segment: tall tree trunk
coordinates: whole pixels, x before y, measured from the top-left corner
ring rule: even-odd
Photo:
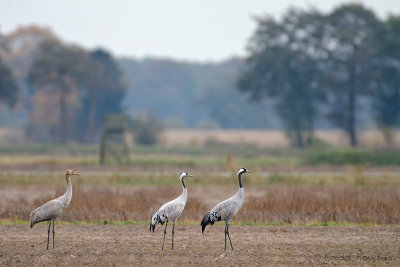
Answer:
[[[350,75],[350,79],[349,83],[350,85],[348,98],[348,122],[347,131],[350,139],[350,143],[352,147],[356,147],[357,145],[356,124],[356,77],[355,64],[351,64]]]
[[[349,109],[348,128],[348,132],[350,139],[350,143],[352,147],[356,147],[357,145],[357,139],[355,123],[356,117],[355,110],[356,102],[355,91],[353,87],[350,89],[349,96]]]
[[[302,134],[302,130],[298,128],[297,130],[296,128],[296,146],[300,148],[303,148],[304,146],[303,138]]]
[[[311,109],[313,110],[309,113],[306,113],[309,115],[306,120],[307,124],[306,132],[307,136],[305,142],[306,140],[306,145],[308,146],[312,145],[314,134],[314,109]],[[310,105],[312,105],[311,103]]]

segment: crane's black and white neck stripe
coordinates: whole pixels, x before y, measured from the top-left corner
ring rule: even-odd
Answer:
[[[238,171],[237,176],[238,174],[239,186],[241,188],[243,188],[241,176],[242,174],[248,172],[245,168],[240,168]]]
[[[182,172],[180,176],[180,178],[183,188],[186,188],[185,181],[184,183],[184,178],[187,176],[189,176],[189,174],[185,172]]]

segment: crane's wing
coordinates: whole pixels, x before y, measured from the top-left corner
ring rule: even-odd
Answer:
[[[30,216],[31,222],[31,226],[32,228],[34,224],[39,222],[46,221],[57,218],[63,212],[64,208],[63,202],[57,199],[55,199],[46,203],[35,210],[31,212]]]
[[[232,218],[238,211],[240,207],[240,203],[234,199],[230,198],[230,199],[225,200],[215,206],[210,212],[210,217],[211,221],[215,222],[216,221],[223,221]]]
[[[170,201],[162,206],[162,207],[153,214],[150,225],[150,230],[154,232],[155,226],[159,223],[164,224],[167,220],[169,221],[170,220],[174,221],[175,220],[179,217],[183,210],[185,205],[186,204],[182,202]]]
[[[185,205],[185,203],[181,202],[170,202],[168,203],[167,203],[161,208],[160,209],[161,212],[165,214],[168,220],[176,220],[181,214],[184,209]]]

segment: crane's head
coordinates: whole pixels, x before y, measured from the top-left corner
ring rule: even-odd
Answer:
[[[180,176],[180,179],[182,184],[185,189],[186,187],[184,180],[185,177],[192,177],[192,175],[190,175],[190,174],[186,172],[182,172]]]
[[[69,176],[75,175],[80,176],[76,171],[69,169],[67,169],[65,173],[66,178],[67,177],[71,177]]]
[[[239,175],[245,173],[251,173],[253,172],[244,168],[239,168],[238,171],[237,175],[238,174]]]
[[[194,177],[187,172],[182,172],[180,176],[180,178],[181,180],[186,177]]]
[[[157,211],[152,217],[150,225],[150,232],[153,231],[154,233],[155,226],[159,223],[161,223],[163,225],[166,220],[167,219],[165,214],[161,213],[160,213]]]

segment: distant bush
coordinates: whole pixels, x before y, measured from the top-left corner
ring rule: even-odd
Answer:
[[[308,148],[311,149],[327,149],[329,146],[329,144],[322,139],[315,136],[313,136],[310,141],[309,144]]]
[[[355,164],[366,164],[370,162],[371,154],[369,151],[363,150],[347,149],[345,150],[330,150],[319,152],[312,152],[308,154],[305,160],[307,164],[317,165],[322,164],[332,164],[336,165]]]
[[[304,161],[306,164],[317,165],[323,164],[344,165],[358,165],[362,164],[375,165],[400,165],[400,152],[388,151],[373,151],[358,149],[346,149],[342,150],[328,150],[316,152],[317,151],[309,152]]]
[[[371,163],[374,165],[400,165],[400,152],[397,152],[392,151],[388,152],[376,152],[371,154]]]
[[[162,124],[155,116],[147,114],[142,114],[131,119],[130,124],[130,128],[134,134],[135,140],[136,143],[144,145],[153,145],[157,143],[159,139],[159,137],[162,132],[164,128]]]

